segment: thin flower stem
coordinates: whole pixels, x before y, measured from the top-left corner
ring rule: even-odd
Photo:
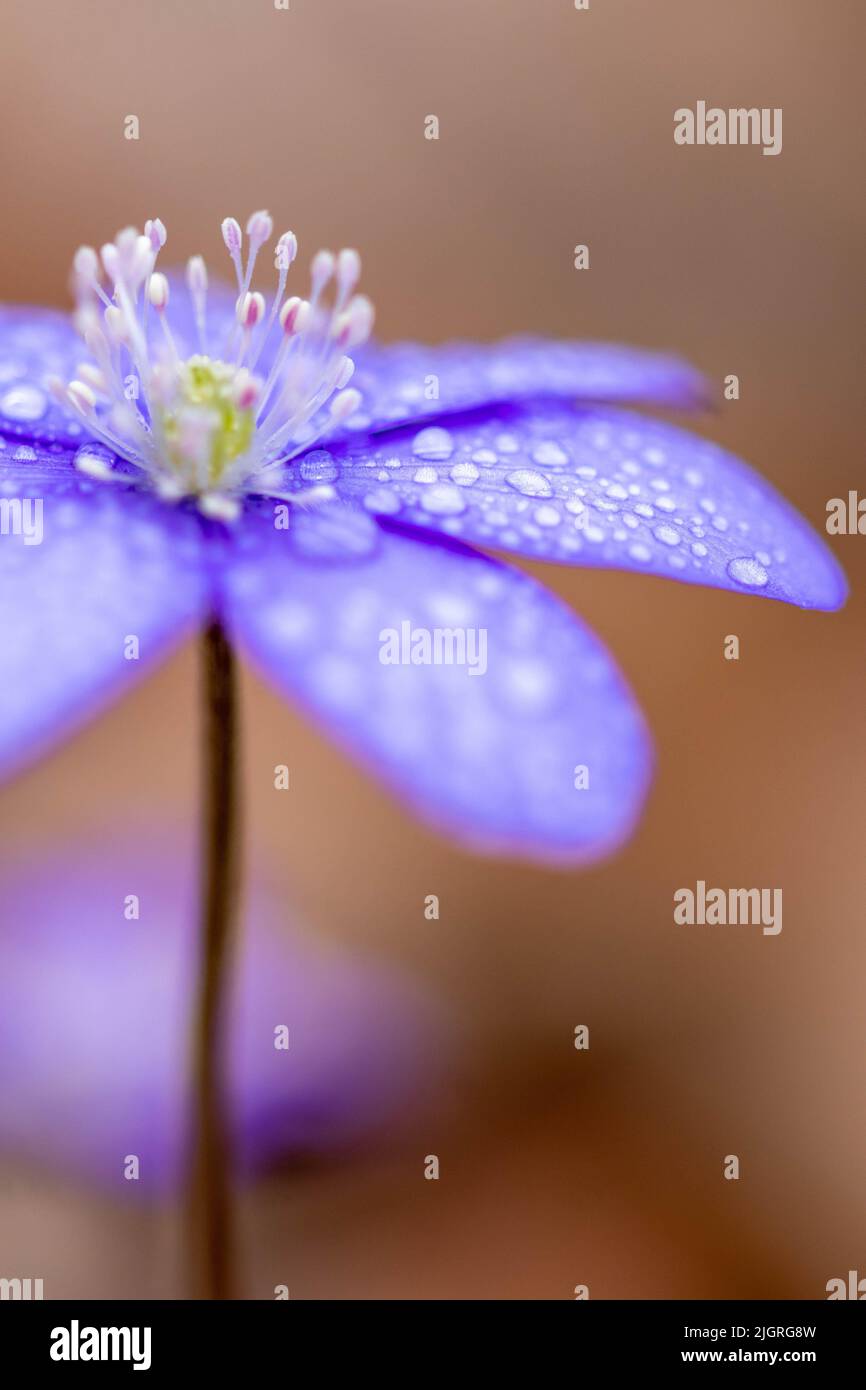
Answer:
[[[239,813],[237,795],[237,712],[235,658],[221,622],[213,620],[201,635],[203,722],[203,797],[200,966],[195,1014],[194,1049],[195,1118],[189,1206],[191,1260],[195,1297],[226,1299],[231,1297],[232,1217],[230,1120],[228,1113],[225,1081],[226,1007],[239,881]]]

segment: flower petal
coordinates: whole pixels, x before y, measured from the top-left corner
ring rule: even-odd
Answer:
[[[531,858],[579,860],[603,854],[624,839],[633,827],[649,784],[648,739],[635,701],[602,644],[566,607],[531,580],[465,548],[382,531],[367,547],[335,544],[334,506],[298,516],[294,530],[280,532],[264,516],[248,518],[236,535],[237,555],[226,571],[228,613],[239,640],[283,692],[294,694],[373,770],[384,777],[426,819],[484,851],[519,853]],[[411,664],[413,642],[426,664]],[[327,539],[317,548],[320,527]]]
[[[570,408],[555,405],[497,410],[492,416],[465,416],[438,426],[371,437],[333,452],[332,483],[342,497],[362,503],[369,512],[479,545],[557,562],[641,571],[739,592],[756,593],[809,608],[835,609],[845,601],[845,577],[825,543],[770,485],[738,459],[713,444],[674,426],[610,407]],[[310,455],[296,466],[296,486],[302,486]]]
[[[491,344],[455,342],[439,346],[416,344],[370,345],[358,353],[354,384],[363,394],[363,408],[351,422],[354,429],[380,430],[426,418],[493,404],[547,397],[601,401],[644,403],[677,408],[704,408],[712,402],[711,388],[700,372],[675,357],[616,344],[554,340],[522,335]]]
[[[9,774],[67,733],[148,669],[202,612],[208,596],[201,561],[201,533],[197,518],[126,487],[96,483],[41,466],[39,449],[26,445],[32,460],[12,471],[0,464],[0,721],[0,774]]]
[[[4,1151],[67,1173],[75,1171],[127,1197],[169,1190],[180,1181],[189,1140],[189,1039],[197,967],[196,846],[160,834],[95,845],[92,839],[55,857],[49,852],[6,871],[0,886],[0,1144]],[[331,1153],[366,1135],[435,1081],[433,1059],[449,1046],[446,1019],[433,998],[396,970],[317,950],[286,922],[286,908],[253,883],[245,908],[228,1029],[231,1114],[238,1167],[247,1172],[289,1154]],[[124,1179],[125,1155],[139,1158],[139,1181]],[[289,1033],[289,1051],[275,1047],[275,1030],[285,1025]],[[125,920],[134,894],[138,917]]]

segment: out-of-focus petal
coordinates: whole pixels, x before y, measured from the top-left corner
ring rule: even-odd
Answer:
[[[573,408],[551,405],[461,417],[442,426],[399,431],[336,449],[331,457],[332,484],[340,494],[376,514],[483,546],[556,562],[633,570],[736,591],[760,594],[808,608],[835,609],[845,601],[846,585],[843,573],[825,543],[771,485],[735,457],[710,442],[668,424],[609,407]],[[303,471],[311,466],[308,458],[295,465],[295,486],[304,486]]]
[[[129,1196],[174,1188],[182,1175],[189,1134],[189,1050],[197,964],[196,847],[157,836],[116,841],[100,849],[91,840],[54,858],[49,845],[31,862],[21,861],[0,879],[0,1145],[4,1154],[81,1175]],[[252,888],[244,914],[229,1027],[230,1109],[238,1167],[245,1172],[286,1155],[325,1153],[360,1140],[433,1079],[431,1061],[444,1048],[444,1018],[429,995],[397,972],[320,949],[293,932],[282,905]],[[139,1158],[139,1181],[124,1178],[126,1156]],[[288,1050],[275,1047],[276,1028],[288,1028]]]
[[[97,483],[82,478],[37,446],[18,446],[6,467],[7,450],[0,454],[0,772],[7,775],[67,734],[154,665],[205,610],[208,598],[198,518],[126,486]]]
[[[422,817],[476,848],[540,859],[588,860],[612,849],[628,835],[642,806],[649,779],[648,739],[633,697],[602,644],[556,599],[528,578],[461,547],[380,532],[362,515],[333,505],[299,516],[291,532],[276,530],[265,510],[257,522],[249,516],[236,534],[237,554],[225,574],[227,612],[238,639],[282,691],[297,696],[368,768],[387,779]],[[411,664],[415,640],[429,643],[430,664]]]
[[[409,422],[498,403],[548,397],[590,401],[630,402],[684,409],[704,408],[712,402],[712,391],[704,375],[674,356],[616,344],[556,340],[525,336],[490,344],[455,342],[439,346],[408,343],[366,346],[357,356],[354,384],[363,394],[363,406],[352,422],[353,429],[384,429]]]

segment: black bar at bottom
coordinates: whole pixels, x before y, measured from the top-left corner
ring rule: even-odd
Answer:
[[[31,1371],[60,1376],[138,1374],[140,1380],[181,1372],[229,1374],[267,1365],[291,1375],[331,1374],[343,1364],[353,1376],[369,1370],[399,1372],[402,1380],[430,1382],[439,1362],[445,1377],[477,1361],[488,1379],[501,1357],[511,1377],[518,1372],[518,1358],[524,1358],[533,1384],[544,1384],[552,1364],[572,1369],[657,1371],[705,1365],[811,1366],[822,1373],[861,1366],[866,1325],[863,1312],[842,1301],[728,1302],[595,1301],[502,1303],[494,1302],[329,1302],[298,1300],[218,1303],[193,1302],[0,1301],[0,1366],[15,1365],[18,1382]]]

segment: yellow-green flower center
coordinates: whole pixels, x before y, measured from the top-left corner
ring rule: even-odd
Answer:
[[[255,409],[238,406],[236,397],[237,371],[225,362],[197,355],[180,363],[177,369],[171,402],[156,409],[156,425],[162,436],[167,457],[179,474],[186,477],[192,456],[196,459],[200,487],[218,486],[231,464],[250,450],[256,428]]]

